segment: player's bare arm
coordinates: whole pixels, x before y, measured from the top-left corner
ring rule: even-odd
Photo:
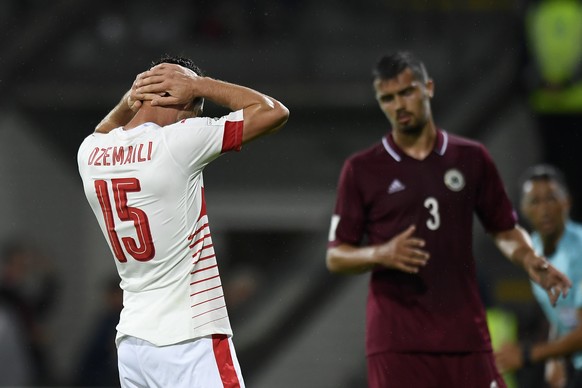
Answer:
[[[535,344],[529,348],[528,357],[530,362],[539,362],[555,358],[567,356],[579,351],[582,349],[582,326],[578,325],[576,328],[567,334],[552,341],[544,343]],[[524,351],[523,346],[515,343],[510,343],[502,346],[495,356],[497,365],[502,372],[515,370],[524,366],[526,362],[524,358]],[[582,318],[582,310],[577,310],[578,322]]]
[[[148,93],[137,93],[137,81],[142,77],[143,73],[136,77],[132,85],[131,89],[126,92],[119,102],[96,127],[95,132],[98,133],[107,133],[114,129],[127,124],[134,116],[141,106],[143,101],[151,100],[159,95]]]
[[[512,229],[494,234],[493,237],[496,244],[500,251],[509,259],[516,264],[522,267],[533,281],[540,285],[547,292],[551,302],[554,306],[560,295],[566,297],[571,285],[570,280],[542,257],[538,256],[533,249],[529,236],[525,230],[518,225]]]
[[[139,101],[136,105],[134,101],[130,106],[130,91],[128,91],[119,102],[102,120],[95,128],[95,133],[107,133],[116,128],[127,124],[134,116],[137,109],[135,111],[131,108],[135,107],[138,108],[141,103]]]
[[[193,72],[178,65],[163,63],[143,73],[137,81],[137,92],[145,94],[157,94],[163,90],[168,93],[155,97],[152,101],[152,105],[172,105],[186,103],[197,97],[202,97],[209,100],[218,105],[226,107],[232,111],[243,110],[244,123],[243,134],[243,144],[258,137],[277,130],[285,124],[289,115],[288,109],[278,101],[255,90],[242,86],[206,77],[200,77]]]
[[[328,249],[327,253],[326,262],[328,268],[331,272],[344,273],[359,273],[367,271],[378,265],[398,270],[409,273],[417,273],[426,264],[430,257],[429,253],[422,249],[425,244],[424,240],[414,237],[413,234],[415,230],[415,226],[411,226],[387,242],[379,245],[363,247],[357,247],[347,244],[341,244],[335,247]]]

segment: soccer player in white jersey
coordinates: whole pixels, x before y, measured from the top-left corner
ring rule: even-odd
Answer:
[[[188,59],[164,57],[149,70],[139,75],[131,89],[118,104],[83,142],[78,151],[78,164],[86,195],[113,254],[124,294],[124,307],[116,330],[121,387],[244,387],[243,380],[232,342],[232,336],[206,211],[202,172],[205,166],[223,153],[234,150],[238,151],[244,143],[276,130],[286,123],[289,113],[286,107],[276,100],[252,89],[203,76],[198,68]],[[205,99],[230,109],[232,113],[220,118],[199,117]]]

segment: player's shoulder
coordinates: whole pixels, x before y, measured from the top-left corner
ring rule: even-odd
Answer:
[[[484,160],[492,160],[488,150],[481,142],[458,135],[442,132],[446,134],[447,140],[447,154],[458,155],[464,158],[469,158],[473,161],[476,162]]]
[[[234,122],[243,121],[243,113],[242,109],[237,111],[233,111],[223,116],[219,117],[210,117],[204,116],[194,117],[183,119],[175,123],[167,125],[163,128],[175,128],[192,127],[197,128],[210,127],[221,126],[225,124],[225,122]]]
[[[576,242],[578,244],[582,246],[582,224],[578,222],[570,220],[569,220],[566,225],[566,233],[571,236],[572,240]]]
[[[81,143],[80,142],[79,149],[77,150],[81,151],[95,144],[99,141],[99,139],[103,137],[108,136],[108,133],[104,133],[94,132],[85,137]]]
[[[443,131],[443,133],[446,133],[447,139],[449,146],[454,147],[472,148],[479,149],[484,149],[484,145],[481,142],[462,136]]]

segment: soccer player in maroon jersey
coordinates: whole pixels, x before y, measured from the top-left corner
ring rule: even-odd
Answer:
[[[366,346],[369,386],[373,388],[400,387],[457,387],[488,388],[505,386],[495,366],[483,306],[479,297],[472,247],[472,221],[475,213],[504,256],[524,269],[531,279],[544,287],[552,303],[568,291],[570,284],[568,278],[535,253],[527,233],[516,222],[516,216],[492,159],[483,145],[448,133],[437,127],[432,117],[430,101],[434,93],[434,85],[423,64],[409,53],[399,52],[382,58],[375,67],[373,84],[379,105],[391,124],[392,130],[378,143],[347,158],[341,173],[326,260],[329,271],[340,273],[371,272],[367,307]]]

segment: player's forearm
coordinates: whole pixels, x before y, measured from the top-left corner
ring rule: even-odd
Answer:
[[[128,100],[130,92],[129,90],[122,98],[119,102],[106,116],[95,128],[95,132],[100,133],[107,133],[114,129],[127,124],[133,117],[136,113],[129,107]]]
[[[197,94],[217,104],[228,108],[233,111],[239,110],[243,110],[244,121],[243,142],[247,142],[257,137],[277,130],[285,124],[289,115],[288,109],[281,103],[273,98],[263,94],[250,88],[206,77],[199,77],[192,80],[196,84]]]
[[[494,235],[494,241],[501,253],[511,261],[516,264],[527,270],[527,258],[531,255],[535,255],[529,236],[520,226],[516,225],[513,229],[501,232]]]
[[[553,358],[563,357],[582,350],[582,326],[573,331],[553,341],[532,346],[531,351],[531,360],[534,362],[538,362]]]
[[[262,94],[250,88],[218,80],[208,77],[197,77],[192,79],[194,92],[194,95],[203,97],[211,101],[216,104],[226,107],[234,111],[246,108],[253,105],[264,104],[269,104],[268,99]]]
[[[346,244],[342,244],[338,246],[328,249],[326,259],[326,263],[328,270],[335,273],[354,274],[365,272],[371,270],[375,265],[374,257],[375,249],[374,247],[356,247]]]

